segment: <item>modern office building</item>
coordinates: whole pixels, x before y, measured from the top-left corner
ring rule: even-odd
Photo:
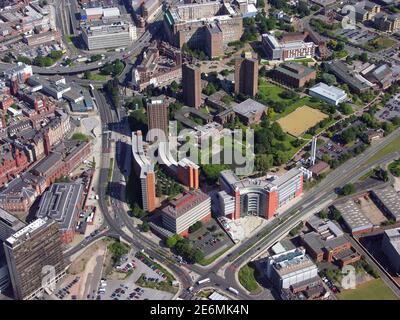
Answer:
[[[301,195],[303,191],[303,173],[300,169],[294,168],[279,177],[263,178],[255,178],[257,179],[246,178],[241,180],[230,170],[222,171],[220,175],[220,185],[225,192],[235,198],[235,207],[234,212],[229,217],[233,220],[238,219],[246,215],[256,215],[264,217],[268,219],[272,218],[276,213],[277,209],[288,203],[293,199]],[[227,204],[221,212],[227,212]],[[219,197],[226,198],[223,194]]]
[[[302,33],[287,33],[278,38],[273,35],[268,33],[262,35],[262,44],[263,48],[269,59],[274,60],[282,60],[282,61],[295,59],[300,58],[310,58],[314,57],[316,49],[316,44],[312,41],[308,39],[308,33],[306,32]]]
[[[26,224],[9,213],[5,210],[1,208],[0,209],[0,242],[4,241],[12,235],[24,227]],[[0,248],[0,253],[2,250],[2,248]]]
[[[183,96],[184,102],[187,106],[195,108],[199,108],[201,104],[201,73],[200,68],[192,65],[184,64],[182,66],[182,78]]]
[[[101,21],[96,21],[82,27],[82,38],[86,45],[89,50],[94,50],[111,48],[126,47],[132,44],[132,43],[137,37],[136,31],[136,27],[129,22],[121,20],[105,20]]]
[[[306,254],[306,250],[301,247],[286,251],[267,257],[267,268],[266,273],[268,278],[277,290],[288,289],[293,286],[312,280],[318,276],[318,268]]]
[[[322,82],[321,82],[309,89],[309,94],[313,97],[319,98],[320,99],[328,103],[329,104],[337,106],[338,105],[344,102],[348,99],[347,94],[345,91],[334,86],[329,86]]]
[[[200,190],[193,190],[184,194],[172,201],[165,207],[162,210],[162,221],[165,228],[172,232],[183,236],[187,236],[189,227],[199,221],[206,222],[211,219],[211,198]]]
[[[316,73],[315,69],[309,68],[301,64],[293,62],[289,62],[281,64],[272,70],[271,77],[276,81],[290,87],[296,88],[300,88],[304,86],[308,82],[316,78]]]
[[[0,253],[0,294],[10,286],[10,280],[8,268],[5,258],[4,258],[2,253]]]
[[[57,223],[49,219],[41,219],[39,218],[14,234],[4,242],[4,247],[9,271],[15,299],[20,300],[28,300],[33,298],[41,293],[45,290],[44,284],[54,284],[65,275],[65,266],[60,235]],[[49,281],[43,282],[44,278],[49,270],[51,271],[47,275]]]
[[[400,274],[400,228],[385,230],[383,234],[382,243],[382,250],[388,259],[390,264],[396,273]]]
[[[15,80],[20,83],[24,82],[30,77],[33,75],[32,66],[28,65],[25,64],[21,62],[17,62],[17,64],[8,69],[6,69],[3,73],[2,71],[2,75],[6,80],[15,81]]]
[[[53,219],[58,223],[62,242],[64,243],[68,243],[72,242],[74,238],[77,220],[82,209],[84,196],[84,189],[82,183],[53,183],[50,187],[42,196],[40,200],[39,207],[36,213],[36,218],[43,218],[47,217]]]
[[[237,57],[235,60],[235,73],[234,77],[235,85],[235,94],[241,93],[247,96],[253,97],[257,94],[258,90],[258,58],[245,58]]]
[[[132,146],[133,160],[135,173],[140,180],[140,190],[142,202],[142,209],[146,211],[151,212],[156,209],[156,193],[155,186],[156,180],[155,175],[154,166],[148,158],[145,153],[143,146],[143,137],[141,131],[137,131],[132,133]]]
[[[26,224],[15,217],[6,211],[0,208],[0,293],[5,290],[10,286],[10,279],[6,259],[4,253],[3,242],[12,235],[26,226]]]
[[[159,141],[161,139],[165,140],[168,139],[169,112],[168,104],[164,101],[165,97],[159,96],[161,97],[154,97],[150,99],[147,103],[148,130],[147,139],[148,141],[152,142],[156,140],[156,137]]]

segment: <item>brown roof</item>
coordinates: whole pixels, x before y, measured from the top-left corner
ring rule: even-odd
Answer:
[[[315,164],[311,167],[309,169],[311,172],[318,175],[319,174],[330,167],[329,164],[323,161],[319,161],[319,162]]]

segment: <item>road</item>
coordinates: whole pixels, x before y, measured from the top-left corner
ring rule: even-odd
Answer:
[[[336,199],[335,190],[348,182],[356,180],[372,168],[392,160],[400,156],[400,151],[391,154],[366,166],[365,161],[394,140],[400,137],[400,129],[397,130],[377,144],[373,145],[362,154],[348,161],[331,173],[315,188],[306,193],[303,198],[287,211],[281,215],[279,220],[273,220],[270,224],[246,241],[240,244],[228,255],[209,267],[201,267],[193,264],[185,267],[198,274],[200,279],[210,278],[211,282],[207,286],[211,285],[225,292],[228,287],[233,287],[239,290],[239,298],[244,300],[251,298],[241,287],[237,282],[236,273],[241,266],[252,258],[272,245],[303,219],[312,210],[322,203],[331,203]],[[121,148],[127,148],[126,150],[118,149],[115,156],[118,161],[114,161],[112,180],[112,189],[108,191],[108,175],[110,154],[105,154],[102,160],[99,184],[100,205],[105,219],[112,230],[139,250],[144,249],[150,255],[173,271],[184,288],[195,285],[193,280],[185,269],[179,267],[171,261],[172,257],[168,250],[155,243],[142,234],[133,223],[124,206],[125,200],[125,189],[120,187],[123,176],[124,159],[118,159],[119,156],[131,152],[128,144],[122,144]],[[124,111],[119,115],[109,106],[104,96],[95,90],[95,96],[99,109],[104,131],[111,129],[118,140],[130,135],[129,127],[126,121],[119,123],[119,118],[124,118]],[[125,225],[133,236],[129,236],[120,229]],[[107,200],[110,191],[113,199],[111,208]],[[271,294],[267,289],[264,293],[264,298],[272,298]],[[225,270],[223,277],[217,274],[215,270]],[[107,137],[103,134],[103,144]],[[188,296],[187,291],[181,297]],[[202,289],[197,286],[196,290]]]
[[[147,253],[172,271],[184,288],[190,285],[192,281],[189,275],[183,270],[174,264],[167,260],[164,256],[159,253],[158,247],[144,236],[136,229],[131,226],[130,231],[133,231],[134,237],[128,235],[121,229],[126,223],[126,210],[123,210],[120,201],[113,198],[111,207],[108,202],[110,191],[113,192],[112,187],[109,191],[108,171],[109,173],[110,155],[105,153],[101,161],[101,168],[98,187],[99,199],[99,204],[105,220],[112,230],[116,232],[121,238],[130,243],[138,250],[144,249]],[[105,98],[102,93],[94,90],[96,101],[99,108],[103,131],[110,129],[110,127],[119,122],[117,114],[107,103]],[[117,161],[114,161],[113,173],[112,177],[111,186],[119,182],[122,178],[122,174],[118,166]]]
[[[111,63],[117,59],[124,60],[128,60],[141,53],[144,48],[148,46],[153,36],[156,35],[160,27],[159,21],[161,21],[163,17],[162,11],[155,20],[141,36],[129,47],[125,51],[119,52],[114,52],[101,61],[101,66],[99,61],[68,67],[63,67],[59,66],[46,68],[36,66],[32,66],[33,73],[44,75],[53,75],[57,74],[62,75],[70,75],[82,73],[99,69],[106,63]],[[68,28],[65,15],[61,13],[57,15],[57,24],[63,28],[63,29]],[[4,71],[14,65],[2,62],[0,64],[0,71]],[[67,10],[64,6],[62,11]],[[65,4],[62,0],[61,4]]]

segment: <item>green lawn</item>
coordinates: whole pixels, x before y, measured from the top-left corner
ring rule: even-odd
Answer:
[[[262,78],[260,81],[259,90],[259,94],[262,99],[269,99],[279,101],[287,101],[278,95],[286,90],[269,82]]]
[[[389,169],[392,174],[397,177],[400,177],[400,159],[396,160],[389,165]]]
[[[271,118],[272,121],[275,121],[287,115],[295,110],[299,107],[306,105],[312,107],[319,107],[322,103],[318,101],[311,101],[311,97],[306,96],[300,99],[284,99],[280,97],[280,94],[286,90],[283,88],[273,84],[261,78],[259,88],[259,95],[262,100],[271,100],[281,102],[285,104],[286,106],[285,110],[281,113],[274,113]]]
[[[89,79],[89,80],[98,81],[106,81],[108,77],[107,75],[103,75],[98,73],[91,73]]]
[[[396,151],[400,150],[400,137],[394,140],[394,141],[383,148],[366,161],[365,164],[370,164],[382,158],[387,155]]]
[[[337,297],[341,300],[399,300],[389,287],[387,287],[385,283],[380,279],[375,279],[370,281],[369,281],[360,285],[355,289],[351,289],[342,291]]]
[[[255,278],[255,269],[247,264],[247,265],[243,266],[239,271],[239,280],[242,286],[247,290],[253,294],[258,294],[261,290],[261,289]]]
[[[228,251],[231,247],[230,245],[229,247],[225,249],[211,257],[206,259],[205,258],[201,261],[199,263],[200,265],[205,266],[206,266],[212,263],[218,258]]]
[[[396,43],[395,41],[389,38],[385,37],[378,37],[374,39],[367,42],[368,43],[364,45],[364,48],[373,52],[374,52],[389,48],[394,46]]]

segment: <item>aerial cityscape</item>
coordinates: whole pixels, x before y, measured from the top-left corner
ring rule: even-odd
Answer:
[[[400,0],[385,0],[0,0],[0,300],[157,300],[166,303],[173,300],[208,301],[208,309],[201,309],[202,314],[248,314],[245,303],[235,309],[209,309],[215,304],[255,300],[400,300]],[[150,312],[154,315],[172,314],[180,318],[188,309],[162,309],[162,303]]]

